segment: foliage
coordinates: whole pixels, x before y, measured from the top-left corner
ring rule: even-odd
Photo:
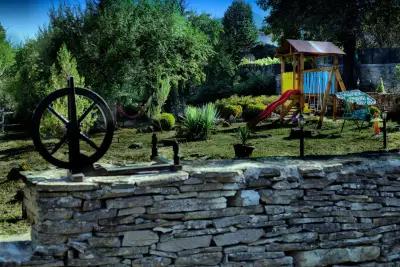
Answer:
[[[212,52],[211,47],[207,41],[207,36],[192,26],[180,12],[181,1],[128,1],[121,0],[117,1],[89,1],[85,11],[71,12],[70,8],[62,6],[51,13],[50,30],[54,33],[50,40],[58,45],[61,41],[73,48],[73,54],[77,56],[81,73],[87,78],[87,83],[99,93],[110,101],[117,100],[123,104],[136,103],[147,103],[148,113],[155,117],[160,109],[160,102],[153,99],[159,97],[160,80],[169,80],[171,92],[177,90],[182,92],[191,86],[201,83],[205,79],[204,66]]]
[[[65,88],[66,81],[69,76],[74,77],[75,86],[80,87],[85,87],[84,82],[84,78],[80,76],[77,70],[77,66],[76,59],[72,57],[72,56],[65,45],[63,45],[58,53],[57,60],[57,67],[54,63],[51,68],[51,76],[47,91],[48,93],[61,88]],[[61,121],[50,113],[46,113],[41,122],[40,129],[41,134],[47,137],[57,137],[61,138],[65,132],[65,127]],[[87,115],[81,124],[81,129],[83,133],[88,133],[95,123],[97,119],[97,115],[93,111]],[[53,103],[53,109],[65,117],[68,117],[68,106],[67,97],[59,99]],[[76,101],[77,115],[79,116],[85,112],[85,110],[92,104],[89,100],[81,96],[76,96]]]
[[[208,36],[208,42],[212,45],[213,53],[210,58],[209,58],[204,70],[206,75],[205,83],[199,87],[198,93],[192,97],[191,102],[198,103],[203,103],[212,102],[222,97],[226,97],[232,94],[233,82],[236,73],[237,67],[232,55],[227,51],[226,46],[223,41],[223,26],[219,20],[211,18],[211,16],[207,14],[195,15],[197,14],[190,14],[189,19],[193,26],[194,27]]]
[[[251,133],[250,129],[246,126],[243,126],[238,128],[238,132],[239,138],[241,142],[241,144],[245,146],[246,145]]]
[[[207,139],[209,135],[211,130],[215,127],[218,117],[218,112],[214,104],[209,103],[199,108],[199,107],[188,106],[185,112],[184,118],[183,125],[186,131],[186,135],[189,139],[194,140],[203,140]]]
[[[250,52],[256,59],[260,59],[264,58],[269,57],[273,58],[275,56],[276,50],[277,47],[273,45],[268,44],[264,44],[260,43],[251,48]]]
[[[225,13],[223,19],[222,23],[224,27],[224,32],[223,39],[226,46],[226,50],[232,55],[235,62],[239,63],[243,53],[248,52],[255,44],[257,37],[257,30],[253,20],[253,15],[252,10],[250,5],[243,0],[234,0]]]
[[[399,82],[400,80],[400,64],[397,64],[395,67],[395,72],[396,78]]]
[[[279,58],[273,58],[269,57],[258,59],[253,61],[245,57],[246,58],[243,58],[239,65],[241,66],[246,65],[251,65],[266,66],[274,64],[280,64],[280,62]]]
[[[368,9],[364,15],[364,22],[362,25],[362,34],[361,43],[363,46],[368,48],[373,47],[400,47],[400,3],[395,0],[388,0],[386,1],[375,1],[368,4]]]
[[[266,107],[266,105],[259,103],[255,104],[251,104],[246,107],[243,111],[243,115],[242,116],[245,121],[250,121],[252,120],[260,114]]]
[[[218,103],[220,104],[216,104],[216,107],[219,111],[219,113],[223,118],[228,119],[232,116],[235,118],[241,117],[243,110],[242,106],[238,105],[227,104],[223,103]]]
[[[266,96],[264,95],[255,97],[253,96],[242,96],[234,95],[230,97],[222,99],[216,101],[216,105],[218,106],[225,105],[237,105],[241,106],[244,111],[250,105],[261,105],[265,106],[277,100],[278,96],[274,95],[270,96]]]
[[[15,59],[16,59],[15,63],[12,68],[12,72],[14,73],[14,77],[9,81],[7,89],[11,94],[16,103],[17,117],[23,122],[28,122],[34,109],[41,99],[45,97],[50,69],[50,67],[46,67],[40,60],[40,39],[29,41],[21,48],[17,51]]]
[[[161,110],[163,106],[167,100],[171,89],[171,85],[169,80],[168,78],[164,78],[159,80],[159,85],[157,89],[149,99],[148,101],[149,105],[148,113],[148,117],[153,118],[157,117],[161,112]]]
[[[221,35],[223,32],[223,28],[221,23],[220,20],[219,20],[212,18],[210,14],[205,13],[197,14],[193,12],[189,14],[188,19],[192,26],[202,32],[206,35],[210,44],[214,47],[218,46],[220,43],[220,39]]]
[[[381,112],[379,108],[375,106],[369,106],[369,111],[372,118],[373,118],[375,113],[376,113],[380,114]]]
[[[250,72],[246,78],[235,85],[234,90],[237,94],[242,95],[273,95],[276,91],[276,84],[274,76],[269,73]]]
[[[163,131],[164,130],[170,130],[174,128],[175,124],[175,118],[173,114],[169,113],[161,113],[157,118],[157,120],[159,123]]]
[[[6,33],[4,29],[0,23],[0,109],[5,108],[9,109],[12,108],[12,102],[9,94],[6,87],[9,80],[12,75],[10,72],[11,67],[14,63],[15,57],[15,52],[10,43],[6,39]]]
[[[376,90],[376,92],[381,93],[385,93],[385,88],[384,83],[382,77],[381,77],[378,83]]]
[[[382,1],[346,0],[323,0],[303,1],[281,0],[257,0],[258,5],[269,13],[266,19],[266,24],[268,25],[267,32],[272,34],[277,40],[290,39],[328,40],[338,44],[343,47],[345,54],[344,59],[344,80],[348,87],[355,86],[355,79],[353,70],[355,65],[355,51],[357,46],[364,37],[377,32],[385,36],[389,37],[394,30],[389,25],[398,24],[399,18],[398,14],[399,10],[399,6],[395,0]],[[367,25],[367,30],[373,28],[376,24],[380,24],[380,30],[368,32],[364,26]],[[386,12],[378,11],[386,4]],[[381,30],[383,25],[385,30]],[[384,22],[390,22],[388,25]],[[385,39],[380,36],[379,39]]]

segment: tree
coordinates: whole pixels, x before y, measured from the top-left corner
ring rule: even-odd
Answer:
[[[275,39],[281,40],[290,38],[299,39],[328,40],[342,46],[346,54],[344,57],[344,79],[347,85],[351,87],[355,85],[354,69],[355,63],[355,54],[357,46],[366,35],[366,26],[373,27],[376,23],[378,17],[382,19],[386,16],[391,17],[391,22],[399,19],[392,13],[376,12],[377,8],[382,8],[384,5],[394,7],[395,0],[374,1],[360,0],[304,0],[300,1],[284,0],[257,0],[258,5],[269,13],[266,19],[268,27],[267,31],[273,33]]]
[[[228,95],[233,86],[233,81],[237,66],[234,62],[231,54],[226,51],[225,44],[223,40],[223,36],[224,30],[221,21],[214,19],[208,14],[199,14],[191,13],[188,17],[193,27],[204,33],[208,37],[208,41],[212,46],[213,53],[209,58],[205,69],[206,79],[205,83],[201,85],[194,100],[194,102],[199,102],[201,103],[213,101],[221,97]]]
[[[0,23],[0,108],[10,108],[10,101],[9,94],[6,89],[6,85],[11,75],[10,71],[11,67],[14,63],[15,58],[15,54],[14,50],[11,45],[6,39],[6,33],[4,29]]]
[[[71,50],[72,54],[77,58],[80,72],[87,78],[86,82],[105,98],[111,102],[131,103],[136,102],[146,103],[149,110],[151,105],[156,103],[155,99],[164,99],[158,91],[166,92],[165,80],[170,84],[171,92],[182,92],[192,85],[199,83],[206,78],[203,69],[212,51],[205,35],[191,26],[187,19],[181,14],[175,1],[153,1],[149,0],[137,1],[120,0],[118,1],[108,1],[90,2],[84,11],[73,13],[68,8],[60,7],[52,18],[50,24],[54,37],[52,42],[58,47],[63,41]],[[150,110],[160,110],[154,107]],[[64,34],[54,34],[59,32]]]
[[[257,29],[254,23],[252,10],[250,5],[244,2],[244,0],[234,0],[232,4],[228,8],[224,15],[222,23],[224,29],[224,33],[223,37],[226,49],[233,57],[237,64],[239,63],[244,53],[248,52],[251,48],[255,45],[257,37]]]
[[[363,34],[361,41],[361,45],[364,47],[400,47],[400,2],[396,0],[382,0],[378,2],[370,2],[369,5],[368,11],[366,12],[362,30]]]
[[[80,75],[77,69],[77,63],[75,59],[68,50],[64,43],[57,54],[57,60],[51,67],[51,74],[47,88],[47,92],[49,93],[58,89],[65,88],[67,78],[71,76],[74,77],[75,86],[80,87],[85,87],[84,77]],[[45,136],[54,137],[56,136],[60,138],[64,135],[64,124],[50,113],[46,113],[43,119],[42,119],[40,131]],[[68,106],[67,97],[59,99],[53,103],[53,107],[57,112],[65,117],[68,117]],[[95,112],[90,112],[81,124],[81,130],[87,134],[96,121],[97,117]],[[76,95],[76,106],[78,117],[91,105],[91,102],[83,97]]]

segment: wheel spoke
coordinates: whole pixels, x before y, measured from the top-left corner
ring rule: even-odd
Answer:
[[[91,147],[97,150],[100,148],[89,138],[89,137],[84,134],[85,133],[80,132],[80,136],[82,140],[89,144]]]
[[[64,135],[60,140],[54,147],[50,153],[52,155],[58,151],[60,149],[67,139],[67,135]]]
[[[92,103],[79,118],[78,120],[78,124],[80,124],[92,110],[96,105],[96,103]]]
[[[63,125],[67,125],[69,122],[66,118],[59,113],[50,106],[48,106],[47,109],[61,121],[65,124]]]

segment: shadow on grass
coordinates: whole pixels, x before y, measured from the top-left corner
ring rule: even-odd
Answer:
[[[0,222],[3,223],[7,223],[14,224],[19,222],[23,220],[25,220],[21,217],[12,217],[10,218],[0,219]]]
[[[7,132],[7,133],[1,136],[0,135],[0,140],[5,141],[26,140],[31,139],[30,135],[25,132]]]
[[[1,150],[0,151],[0,159],[7,157],[10,157],[20,155],[24,153],[31,152],[35,151],[35,147],[32,145],[27,145],[25,146],[24,146],[16,148],[12,148]]]

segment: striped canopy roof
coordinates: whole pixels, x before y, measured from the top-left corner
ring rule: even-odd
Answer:
[[[376,100],[366,93],[363,92],[359,90],[347,90],[349,91],[345,91],[336,93],[337,98],[341,100],[359,105],[376,105]]]

